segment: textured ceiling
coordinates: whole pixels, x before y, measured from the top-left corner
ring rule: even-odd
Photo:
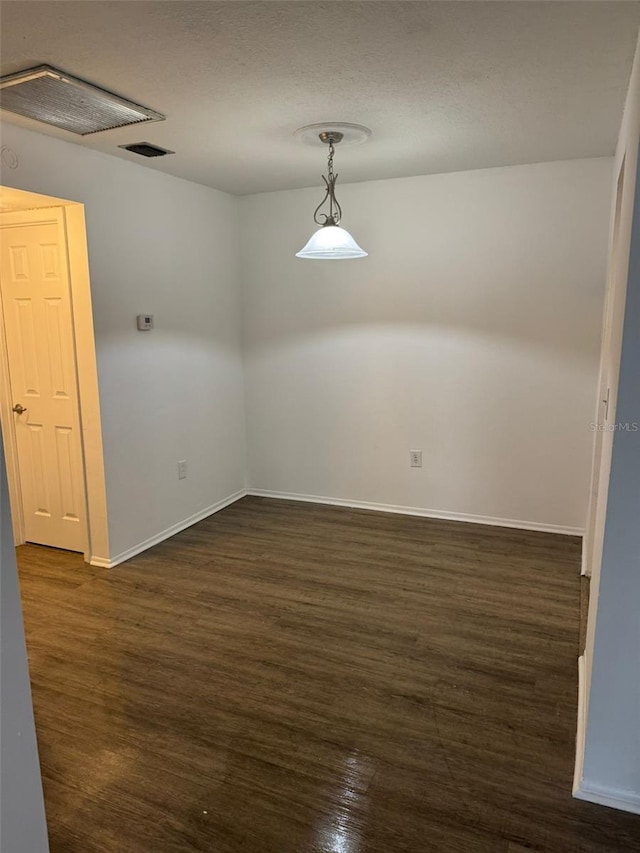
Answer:
[[[373,128],[373,139],[364,145],[337,151],[336,168],[345,182],[613,154],[640,20],[640,4],[633,2],[393,2],[169,2],[17,0],[2,3],[1,74],[6,74],[46,62],[167,115],[165,122],[103,132],[85,139],[4,113],[2,119],[236,194],[317,185],[325,164],[323,151],[302,145],[291,135],[298,126],[325,120],[357,122]],[[116,146],[145,140],[175,151],[175,155],[149,162]]]

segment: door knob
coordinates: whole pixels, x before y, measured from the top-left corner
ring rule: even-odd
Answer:
[[[23,407],[21,404],[17,403],[19,404],[15,404],[13,408],[13,412],[18,413],[16,414],[20,415],[27,411],[26,407]]]

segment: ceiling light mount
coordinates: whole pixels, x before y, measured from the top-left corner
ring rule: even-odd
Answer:
[[[303,126],[294,131],[294,136],[306,145],[314,147],[322,147],[325,142],[323,136],[327,134],[339,135],[343,147],[361,144],[367,141],[373,133],[367,126],[346,122],[333,122],[327,121]]]
[[[334,126],[326,127],[316,125],[303,128],[295,133],[305,141],[304,134],[312,128],[314,133],[321,144],[329,146],[327,175],[322,177],[326,188],[324,197],[313,213],[315,223],[321,226],[320,230],[313,234],[309,241],[296,256],[305,259],[348,259],[366,257],[367,253],[362,250],[348,232],[339,226],[342,216],[342,208],[335,195],[335,187],[338,176],[333,167],[335,146],[345,140],[345,133]],[[321,211],[328,202],[328,212]]]
[[[318,135],[321,141],[326,144],[332,144],[334,145],[339,143],[343,140],[344,136],[342,132],[334,130],[322,130]]]

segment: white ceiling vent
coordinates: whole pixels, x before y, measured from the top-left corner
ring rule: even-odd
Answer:
[[[134,103],[46,65],[37,67],[0,78],[0,108],[81,135],[85,135],[120,127],[146,122],[164,120],[163,115]]]

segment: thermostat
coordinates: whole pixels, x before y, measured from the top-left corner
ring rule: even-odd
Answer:
[[[137,328],[142,331],[149,330],[153,329],[153,315],[147,314],[137,315]]]

